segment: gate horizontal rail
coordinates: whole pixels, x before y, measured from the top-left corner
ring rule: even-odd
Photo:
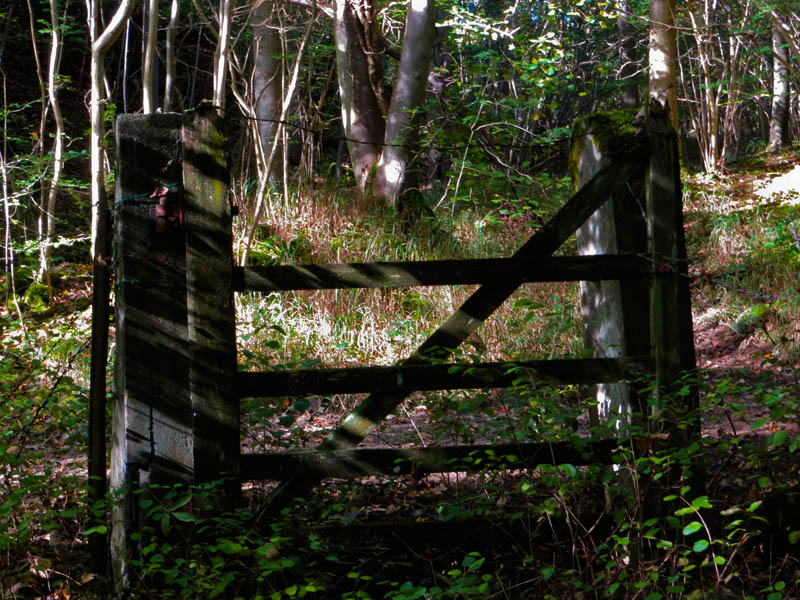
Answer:
[[[567,463],[577,466],[611,462],[612,456],[624,448],[631,448],[632,441],[627,438],[587,441],[579,446],[572,441],[444,446],[432,446],[421,448],[367,448],[332,451],[298,451],[263,454],[241,454],[239,479],[250,481],[267,479],[286,480],[300,469],[310,471],[324,478],[355,478],[385,474],[399,475],[452,472],[478,472],[511,469],[529,469],[545,464],[550,465]]]
[[[633,254],[572,257],[543,257],[471,259],[307,265],[281,265],[258,267],[234,267],[232,289],[237,292],[246,291],[270,292],[277,291],[372,288],[394,288],[418,286],[483,284],[503,283],[511,279],[524,283],[538,282],[646,279],[651,275],[652,270],[646,257]]]
[[[513,387],[519,384],[521,379],[555,385],[576,384],[608,383],[645,378],[654,368],[651,356],[615,358],[507,361],[503,362],[422,364],[293,370],[260,372],[238,372],[235,378],[236,391],[240,398],[270,397],[287,395],[384,392],[393,393],[409,393],[413,391],[424,391]]]

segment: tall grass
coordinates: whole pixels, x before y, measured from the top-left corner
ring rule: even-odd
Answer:
[[[440,218],[429,214],[409,222],[382,205],[362,199],[348,199],[336,188],[297,189],[290,202],[272,202],[269,221],[259,227],[258,236],[250,250],[250,264],[292,264],[391,261],[510,256],[535,230],[530,217],[503,218],[496,205],[469,204]],[[441,286],[386,290],[328,290],[240,296],[237,304],[241,346],[250,361],[266,362],[273,365],[314,361],[327,365],[366,364],[391,364],[408,355],[474,291],[474,286]],[[525,356],[557,356],[579,351],[577,288],[574,284],[525,285],[481,328],[478,345],[485,356],[498,359]]]

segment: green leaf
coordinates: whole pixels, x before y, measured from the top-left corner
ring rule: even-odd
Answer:
[[[775,446],[779,446],[785,443],[788,438],[788,432],[785,430],[779,430],[772,436],[771,443]]]
[[[692,535],[701,529],[702,527],[701,523],[697,521],[693,521],[687,525],[683,528],[682,532],[684,536],[688,536]]]
[[[693,551],[697,553],[704,552],[708,547],[710,543],[706,540],[702,539],[695,542],[693,546]]]
[[[713,508],[709,501],[707,496],[700,496],[692,501],[692,506],[698,509],[705,508]]]
[[[577,475],[577,470],[572,464],[563,464],[557,467],[568,475],[570,479],[574,479]]]
[[[196,517],[190,513],[178,511],[171,514],[177,519],[182,522],[192,522],[196,521]]]
[[[753,512],[757,510],[761,505],[763,501],[757,500],[759,501],[755,501],[746,509],[747,511],[748,512]]]
[[[107,533],[107,527],[104,525],[98,525],[98,526],[90,528],[86,530],[81,532],[81,535],[86,536],[94,534],[100,534],[102,535]],[[791,533],[790,538],[791,540]],[[795,533],[797,532],[792,532]]]
[[[540,571],[545,581],[549,580],[554,575],[555,571],[556,570],[552,567],[543,567]]]

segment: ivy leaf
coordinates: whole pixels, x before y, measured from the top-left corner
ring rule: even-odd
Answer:
[[[702,527],[701,523],[697,521],[693,521],[687,525],[683,528],[682,532],[684,536],[689,536],[699,531]]]

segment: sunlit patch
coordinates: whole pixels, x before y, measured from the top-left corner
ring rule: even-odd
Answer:
[[[411,0],[411,10],[415,12],[422,12],[426,10],[428,6],[428,0]]]
[[[403,172],[403,168],[399,160],[393,159],[389,161],[385,171],[386,177],[389,184],[392,185],[399,183],[401,180]]]
[[[754,194],[762,201],[777,201],[783,204],[794,206],[800,205],[800,165],[796,165],[792,170],[771,180],[762,180],[754,183]]]
[[[362,438],[366,436],[376,425],[373,421],[365,417],[356,414],[352,414],[346,419],[342,425],[342,428],[349,433]]]

